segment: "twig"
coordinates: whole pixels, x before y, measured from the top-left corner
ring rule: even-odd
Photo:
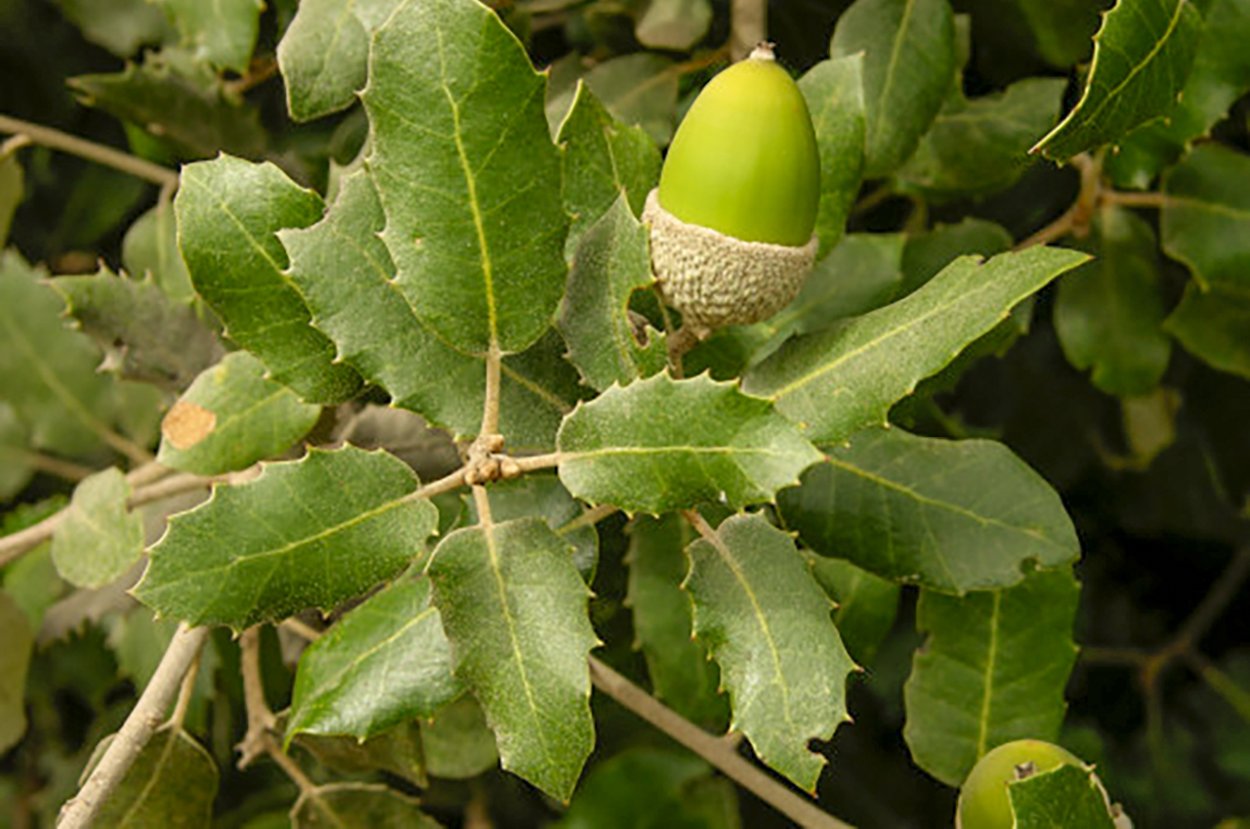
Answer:
[[[589,659],[591,679],[596,688],[707,761],[731,779],[776,809],[804,829],[854,829],[850,825],[824,812],[817,805],[793,791],[738,754],[730,743],[723,739],[709,734],[670,709],[592,655]]]
[[[58,130],[0,114],[0,132],[23,135],[35,143],[68,153],[121,171],[161,186],[177,186],[179,177],[177,173],[164,167],[116,149],[80,138]]]
[[[501,374],[502,355],[498,343],[492,338],[485,360],[486,375],[483,414],[479,438],[499,434]]]
[[[244,769],[259,756],[269,751],[266,742],[276,724],[276,718],[266,702],[260,666],[260,625],[246,629],[240,636],[240,665],[248,730],[237,747],[241,756],[236,766],[240,769]]]
[[[279,624],[280,627],[295,635],[300,637],[309,642],[313,642],[321,637],[322,631],[317,630],[296,617],[288,617]]]
[[[1239,548],[1224,571],[1217,579],[1210,590],[1182,626],[1175,639],[1177,649],[1187,649],[1197,644],[1206,634],[1218,618],[1237,595],[1250,573],[1250,546]]]
[[[208,633],[207,627],[189,628],[184,624],[179,627],[154,674],[130,714],[77,794],[62,807],[57,823],[58,829],[85,829],[90,826],[109,795],[125,776],[157,727],[162,723],[166,710],[199,652]]]
[[[684,376],[683,357],[701,341],[698,333],[689,323],[683,323],[680,328],[668,335],[666,339],[668,363],[673,377],[681,380]]]
[[[16,134],[0,144],[0,161],[2,161],[15,153],[19,150],[34,143],[29,136],[22,134]]]
[[[302,796],[312,797],[317,800],[319,807],[326,811],[325,807],[316,794],[318,788],[314,782],[305,775],[297,763],[288,755],[284,753],[272,735],[265,733],[261,738],[261,750],[268,755],[299,788]]]
[[[278,74],[279,66],[274,56],[267,56],[253,60],[246,73],[238,78],[227,82],[223,85],[228,93],[238,96],[242,95]]]
[[[586,510],[581,514],[559,527],[556,531],[558,535],[565,535],[587,526],[592,526],[619,511],[618,507],[606,504],[602,504]]]
[[[201,663],[200,657],[203,651],[198,651],[182,681],[173,713],[170,717],[167,725],[177,729],[181,728],[185,720],[195,688]]]
[[[1101,194],[1100,201],[1104,203],[1129,207],[1142,207],[1161,208],[1167,205],[1171,200],[1167,193],[1157,192],[1138,192],[1120,191],[1107,188]]]
[[[11,450],[21,464],[34,470],[46,473],[70,482],[76,483],[93,474],[96,470],[74,462],[43,453],[24,449]]]

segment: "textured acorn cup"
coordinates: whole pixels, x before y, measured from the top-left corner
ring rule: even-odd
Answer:
[[[818,245],[813,233],[819,199],[819,158],[811,118],[801,93],[790,75],[775,62],[770,45],[761,45],[745,60],[721,72],[702,91],[680,125],[665,160],[659,187],[649,195],[642,218],[650,224],[653,270],[664,297],[699,334],[727,324],[744,324],[766,319],[786,305],[796,296],[813,264]]]

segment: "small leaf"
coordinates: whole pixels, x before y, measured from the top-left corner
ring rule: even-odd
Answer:
[[[863,176],[877,179],[891,172],[910,156],[940,109],[957,70],[953,13],[947,0],[857,0],[838,19],[831,45],[831,57],[839,58],[863,52],[863,98],[866,105],[866,154]]]
[[[1071,639],[1080,588],[1068,567],[1056,571],[1036,571],[1015,587],[971,594],[959,598],[922,590],[917,609],[917,628],[929,635],[924,646],[916,652],[904,692],[907,719],[904,734],[914,761],[924,770],[948,785],[959,786],[978,759],[995,746],[1020,738],[1055,739],[1067,707],[1062,696],[1078,652]]]
[[[713,11],[709,0],[651,0],[636,25],[635,32],[639,43],[651,49],[677,51],[687,51],[704,38],[712,21]]]
[[[1163,187],[1167,197],[1161,212],[1161,238],[1164,251],[1187,266],[1197,284],[1204,290],[1217,283],[1239,286],[1250,285],[1247,269],[1250,265],[1250,195],[1242,184],[1250,174],[1250,156],[1214,143],[1198,146],[1164,177]]]
[[[907,237],[902,260],[903,278],[899,296],[909,294],[927,282],[960,255],[973,254],[989,257],[1010,250],[1013,242],[1011,235],[1000,225],[979,218],[965,218],[956,224],[939,224],[925,232]]]
[[[1218,283],[1206,292],[1196,283],[1191,283],[1187,288],[1180,304],[1172,312],[1165,322],[1164,329],[1177,339],[1185,349],[1214,368],[1250,379],[1250,339],[1245,335],[1250,325],[1250,289],[1231,283]]]
[[[1160,289],[1158,246],[1149,224],[1126,209],[1105,206],[1096,216],[1088,249],[1097,257],[1068,274],[1060,283],[1054,311],[1054,325],[1067,360],[1079,370],[1092,369],[1091,380],[1096,387],[1108,393],[1123,397],[1145,394],[1157,385],[1167,367],[1171,351],[1171,341],[1161,328],[1165,314]]]
[[[733,714],[731,729],[741,731],[764,762],[807,791],[813,791],[826,759],[808,749],[809,739],[830,739],[838,725],[847,720],[844,681],[854,666],[830,618],[831,602],[812,578],[792,540],[758,515],[737,515],[722,523],[711,539],[696,540],[687,550],[692,565],[685,584],[694,602],[694,631],[720,665],[723,685],[729,692]]]
[[[123,58],[133,55],[141,46],[161,43],[171,39],[173,34],[161,10],[148,0],[58,0],[57,4],[65,18],[79,28],[84,38]]]
[[[5,643],[0,652],[0,754],[4,753],[19,742],[28,728],[25,712],[26,678],[33,649],[34,638],[31,626],[21,608],[7,592],[0,590],[0,635]]]
[[[555,829],[639,829],[643,827],[681,827],[685,829],[716,829],[715,825],[699,820],[689,796],[691,786],[697,779],[710,777],[710,769],[705,762],[689,753],[643,746],[633,746],[597,764],[587,776],[562,819],[555,825]]]
[[[319,406],[304,403],[286,386],[266,378],[263,364],[247,352],[233,352],[216,365],[200,374],[164,417],[158,462],[171,468],[203,475],[216,475],[245,468],[258,461],[280,454],[307,433],[317,421],[321,411]]]
[[[588,652],[597,642],[586,613],[589,591],[573,565],[569,546],[540,519],[531,518],[456,530],[436,547],[429,568],[438,607],[454,653],[456,675],[469,686],[480,703],[495,734],[503,766],[552,796],[566,803],[595,741],[589,706]]]
[[[239,630],[261,621],[280,619],[313,606],[327,611],[403,570],[421,553],[422,545],[435,527],[438,513],[430,503],[409,498],[418,485],[407,465],[387,453],[362,451],[349,446],[337,451],[312,450],[302,460],[268,464],[256,480],[236,486],[217,486],[208,502],[172,518],[163,539],[150,551],[150,565],[133,593],[156,612],[196,624],[225,624]]]
[[[462,692],[462,686],[452,675],[451,647],[443,631],[438,610],[430,602],[430,584],[426,576],[405,576],[350,611],[302,654],[297,670],[287,730],[287,740],[302,732],[330,735],[349,735],[363,741],[409,719],[428,718]]]
[[[1193,63],[1202,26],[1202,17],[1190,0],[1119,0],[1114,8],[1106,14],[1095,38],[1094,56],[1080,100],[1061,122],[1029,151],[1062,162],[1084,151],[1117,141],[1138,125],[1168,113],[1181,92]]]
[[[1036,246],[1022,252],[1001,254],[983,263],[970,256],[958,258],[924,286],[899,301],[824,332],[794,339],[744,376],[743,390],[775,400],[778,411],[799,425],[813,441],[836,442],[867,426],[883,423],[890,406],[913,391],[916,383],[950,363],[962,349],[993,328],[1011,308],[1059,275],[1086,260],[1084,253]]]
[[[1007,790],[1017,829],[1050,829],[1054,827],[1072,827],[1076,829],[1114,829],[1115,825],[1108,810],[1105,796],[1092,770],[1064,764],[1048,772],[1030,775],[1026,779],[1007,782]]]
[[[832,620],[850,654],[858,663],[869,664],[873,661],[877,648],[889,632],[897,614],[900,590],[899,586],[841,559],[827,558],[808,553],[806,559],[813,576],[837,607]]]
[[[584,82],[614,117],[625,124],[639,126],[660,146],[667,145],[672,138],[675,128],[679,80],[679,75],[673,60],[653,52],[639,52],[610,59],[597,64],[585,75]]]
[[[21,491],[33,476],[34,472],[28,447],[29,437],[27,429],[8,402],[0,400],[0,503],[6,502]]]
[[[190,304],[196,296],[188,273],[177,245],[176,224],[171,201],[163,200],[132,223],[123,240],[122,259],[125,270],[135,278],[151,279],[171,301],[181,304]]]
[[[803,542],[821,554],[843,558],[884,578],[953,594],[1020,583],[1028,561],[1050,568],[1075,561],[1080,551],[1074,528],[1057,494],[1043,479],[1001,443],[982,440],[953,441],[914,436],[895,428],[866,430],[830,450],[825,462],[807,471],[800,487],[781,491],[777,503],[787,526],[798,531]]]
[[[422,788],[429,785],[424,762],[421,729],[416,721],[412,720],[387,730],[362,742],[354,737],[319,736],[305,732],[294,736],[292,742],[309,753],[321,764],[336,773],[346,775],[370,774],[381,771],[396,775]]]
[[[25,179],[23,169],[14,152],[0,157],[0,249],[4,246],[7,240],[13,216],[25,193]]]
[[[242,74],[247,70],[258,35],[260,13],[265,7],[262,0],[214,0],[210,4],[198,0],[155,0],[161,4],[181,35],[182,45],[192,50],[197,59]]]
[[[488,726],[481,706],[468,693],[440,710],[430,721],[421,724],[422,745],[427,769],[430,775],[439,778],[456,780],[473,778],[498,764],[498,754],[494,735]]]
[[[142,555],[144,543],[143,521],[139,513],[130,513],[126,506],[132,490],[124,475],[116,467],[111,467],[85,479],[75,488],[68,513],[55,530],[52,539],[52,558],[61,577],[78,587],[96,588],[111,582],[128,570]]]
[[[115,826],[210,827],[212,806],[218,790],[219,774],[213,758],[198,741],[182,729],[164,726],[142,749],[119,783],[108,794],[95,820],[97,826]],[[93,767],[116,735],[109,735],[97,746],[87,772]]]
[[[389,829],[440,829],[439,823],[419,810],[419,801],[380,784],[360,783],[331,783],[302,791],[290,814],[290,825],[295,829]]]
[[[632,293],[653,283],[647,228],[635,218],[623,194],[582,238],[575,257],[557,324],[569,347],[569,357],[587,383],[601,392],[614,383],[627,384],[641,376],[649,376],[663,369],[668,360],[664,335],[645,324],[640,335],[646,340],[641,343],[629,314],[629,304]]]
[[[545,77],[535,72],[522,45],[488,8],[471,0],[424,0],[399,6],[373,36],[368,86],[362,96],[371,126],[370,165],[387,220],[382,236],[399,271],[395,283],[420,318],[452,346],[469,353],[483,354],[493,346],[508,354],[525,350],[546,332],[564,289],[566,273],[563,248],[568,222],[561,195],[560,154],[551,141],[544,112]]]
[[[226,324],[228,337],[258,356],[278,381],[292,387],[308,402],[332,403],[353,395],[361,378],[348,366],[335,362],[334,344],[309,324],[310,312],[284,271],[289,263],[276,233],[280,229],[306,227],[322,216],[323,206],[319,195],[298,186],[271,163],[257,164],[223,155],[216,159],[184,166],[175,203],[180,247],[196,289]]]
[[[819,62],[797,81],[812,118],[820,156],[821,192],[816,227],[820,242],[820,256],[827,254],[842,238],[851,209],[860,188],[865,145],[865,105],[863,89],[863,54],[854,54],[846,57]]]
[[[686,380],[674,380],[665,373],[623,387],[611,388],[594,401],[582,405],[566,418],[558,436],[560,478],[574,495],[592,503],[610,503],[629,512],[643,511],[655,514],[721,498],[734,508],[772,500],[777,489],[792,483],[801,470],[820,459],[819,453],[764,401],[748,397],[729,384],[719,384],[704,375]]]

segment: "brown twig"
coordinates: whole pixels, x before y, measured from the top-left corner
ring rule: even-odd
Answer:
[[[258,757],[268,751],[267,742],[278,721],[266,701],[260,665],[260,625],[246,629],[240,636],[240,665],[247,722],[247,729],[243,738],[237,747],[240,757],[236,767],[243,770]]]
[[[128,153],[54,129],[0,114],[0,132],[26,136],[32,142],[71,154],[121,171],[161,186],[178,186],[178,173]]]

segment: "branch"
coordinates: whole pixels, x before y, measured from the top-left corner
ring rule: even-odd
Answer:
[[[707,733],[661,703],[645,691],[592,655],[589,659],[591,678],[596,688],[714,766],[731,779],[767,803],[804,829],[854,829],[850,825],[826,813],[811,801],[801,796],[738,754],[730,742]]]
[[[128,153],[74,136],[64,132],[0,114],[0,132],[25,136],[34,143],[56,149],[129,174],[161,186],[177,187],[179,178],[178,173]]]
[[[245,768],[257,757],[269,751],[268,743],[272,742],[270,731],[276,726],[276,718],[266,702],[260,666],[260,625],[246,629],[240,637],[240,665],[248,730],[237,747],[241,755],[237,765],[239,769]]]
[[[58,829],[85,829],[91,825],[107,798],[123,779],[156,729],[161,723],[172,699],[177,693],[184,677],[196,659],[208,633],[207,627],[189,628],[184,623],[177,630],[159,665],[137,703],[76,796],[62,807],[57,823]]]
[[[768,5],[767,0],[733,0],[731,11],[731,28],[730,47],[731,59],[737,61],[746,57],[761,42],[767,40],[767,15]]]

